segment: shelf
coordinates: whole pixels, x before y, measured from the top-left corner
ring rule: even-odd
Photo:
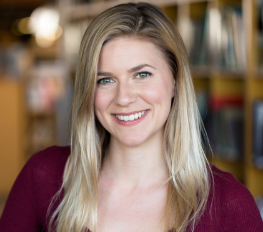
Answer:
[[[211,68],[208,66],[192,66],[190,67],[191,73],[193,78],[199,78],[210,77],[211,73]]]
[[[83,4],[79,4],[75,6],[70,6],[66,8],[66,13],[65,13],[69,19],[74,20],[79,20],[85,18],[93,18],[95,17],[107,9],[116,5],[119,4],[130,2],[129,0],[115,0],[113,1],[101,2],[87,3]],[[168,6],[193,3],[204,2],[209,2],[213,0],[146,0],[144,1],[155,5],[156,5],[160,7],[164,7]]]
[[[210,163],[214,165],[223,171],[232,173],[236,178],[242,182],[244,182],[244,165],[242,161],[235,162],[223,160],[223,159],[217,156],[214,156],[211,160],[210,158]]]
[[[55,112],[38,112],[40,113],[34,112],[28,112],[27,115],[30,119],[35,119],[48,118],[52,118],[52,119],[56,117]]]
[[[245,174],[246,172],[245,179],[245,183],[247,187],[254,197],[258,196],[263,194],[263,170],[257,169],[256,167],[252,166],[247,166],[245,169]]]
[[[24,139],[25,127],[25,123],[26,119],[25,117],[24,94],[24,89],[22,84],[18,82],[5,80],[0,80],[0,110],[1,114],[0,127],[0,145],[1,149],[0,164],[0,195],[7,195],[11,188],[13,183],[21,169],[24,164],[24,160],[23,159],[25,155],[24,151],[25,147]]]
[[[227,79],[231,78],[232,79],[244,79],[245,77],[245,72],[243,71],[233,71],[226,69],[214,69],[211,74],[212,75],[215,77],[218,77]]]
[[[262,79],[263,79],[263,67],[259,68],[255,71],[255,78]]]
[[[212,68],[214,67],[206,66],[191,66],[191,73],[193,77],[193,78],[204,77],[209,77],[213,76],[214,77],[218,77],[222,79],[244,79],[246,75],[247,74],[243,71],[232,71],[228,69]]]

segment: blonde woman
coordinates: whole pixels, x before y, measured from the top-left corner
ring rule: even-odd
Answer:
[[[20,174],[9,196],[0,224],[0,232],[35,232],[42,231],[75,232],[89,231],[96,232],[117,232],[174,231],[178,232],[193,231],[200,232],[209,231],[213,232],[229,231],[234,232],[263,231],[263,224],[253,198],[246,188],[227,173],[223,172],[208,164],[202,146],[200,131],[201,123],[196,103],[186,52],[181,38],[170,20],[155,6],[145,3],[130,3],[116,6],[102,13],[88,27],[81,44],[75,82],[75,90],[72,108],[71,147],[51,147],[33,156]]]

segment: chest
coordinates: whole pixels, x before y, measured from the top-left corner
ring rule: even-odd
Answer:
[[[160,227],[163,226],[162,221],[161,221],[165,207],[166,203],[166,193],[165,189],[160,189],[156,191],[127,192],[123,191],[111,191],[107,193],[99,193],[98,218],[98,232],[105,232],[103,231],[112,232],[124,232],[156,231],[160,231]]]

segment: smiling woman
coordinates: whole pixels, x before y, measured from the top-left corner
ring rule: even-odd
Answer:
[[[54,147],[49,148],[33,156],[23,169],[12,190],[0,223],[0,232],[33,231],[81,232],[85,231],[100,232],[141,232],[149,231],[204,232],[211,231],[216,232],[227,231],[232,232],[263,231],[263,224],[254,200],[248,190],[228,173],[223,172],[208,164],[202,145],[201,137],[202,125],[195,98],[185,47],[179,34],[172,23],[159,8],[147,3],[130,3],[119,5],[109,9],[97,17],[88,27],[81,44],[75,82],[75,91],[72,106],[71,148]]]

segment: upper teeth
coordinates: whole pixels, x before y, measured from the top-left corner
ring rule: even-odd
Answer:
[[[126,121],[132,121],[141,117],[146,111],[147,110],[133,114],[129,115],[122,116],[124,115],[115,115],[117,119],[118,118],[119,120]]]

